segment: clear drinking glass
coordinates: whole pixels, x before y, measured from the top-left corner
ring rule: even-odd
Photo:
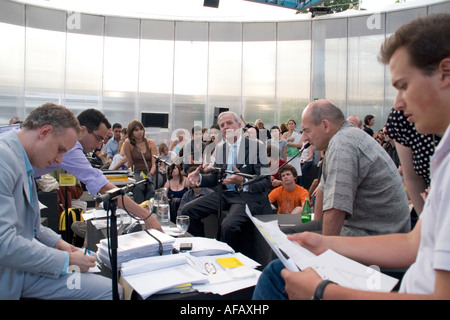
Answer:
[[[176,221],[177,228],[180,230],[182,236],[183,235],[188,231],[190,221],[189,216],[183,215],[179,216],[177,216]]]
[[[158,207],[159,214],[157,215],[160,217],[161,225],[164,226],[169,226],[170,222],[170,207],[168,203],[160,203]]]

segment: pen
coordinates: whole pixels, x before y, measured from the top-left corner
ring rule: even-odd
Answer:
[[[85,256],[87,252],[90,256],[90,252],[87,248],[86,246],[84,253]]]

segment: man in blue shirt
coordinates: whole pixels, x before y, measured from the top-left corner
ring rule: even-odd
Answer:
[[[74,147],[63,156],[61,163],[54,163],[41,170],[37,169],[34,176],[37,177],[61,168],[74,176],[79,180],[85,184],[88,191],[91,195],[103,194],[110,190],[116,188],[103,174],[101,170],[92,167],[84,154],[90,152],[97,148],[101,148],[104,140],[108,132],[109,123],[104,114],[95,109],[87,109],[79,114],[77,118],[81,127],[81,135]],[[153,228],[154,229],[162,230],[157,218],[153,215],[149,217],[149,211],[139,205],[126,195],[123,198],[124,203],[122,203],[122,197],[118,197],[118,206],[122,208],[124,207],[132,214],[142,219],[145,219],[145,224],[147,229]]]
[[[112,127],[113,134],[113,138],[108,141],[106,146],[107,150],[107,158],[110,164],[112,161],[114,156],[119,153],[120,139],[121,139],[122,125],[119,123],[114,123]]]

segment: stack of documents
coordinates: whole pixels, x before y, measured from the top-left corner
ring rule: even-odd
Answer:
[[[170,254],[173,248],[174,238],[157,230],[152,229],[150,230],[142,231],[118,236],[117,263],[119,269],[123,263],[135,259],[154,256],[159,256],[162,251],[162,255]],[[109,248],[108,239],[103,239],[97,245],[98,249],[97,253],[98,259],[109,267],[111,267],[109,252]]]
[[[261,272],[255,269],[261,265],[240,253],[235,253],[227,244],[213,239],[184,237],[186,238],[178,238],[174,244],[175,249],[182,241],[192,243],[192,251],[164,256],[156,256],[132,260],[122,264],[121,273],[123,279],[138,293],[145,299],[156,293],[162,294],[166,293],[195,291],[207,293],[213,293],[222,295],[256,285],[258,279]]]
[[[192,243],[192,250],[189,251],[190,254],[196,256],[217,255],[219,254],[234,253],[234,251],[227,243],[221,242],[215,239],[199,237],[182,237],[176,239],[174,243],[174,248],[179,250],[181,243]]]

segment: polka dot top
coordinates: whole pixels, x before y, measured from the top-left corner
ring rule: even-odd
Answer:
[[[410,123],[404,115],[403,111],[391,109],[386,126],[386,133],[390,138],[404,146],[412,149],[413,163],[414,168],[418,176],[422,177],[429,186],[430,184],[430,157],[434,154],[435,148],[438,144],[440,140],[440,137],[433,135],[425,135],[418,133],[413,123]]]

